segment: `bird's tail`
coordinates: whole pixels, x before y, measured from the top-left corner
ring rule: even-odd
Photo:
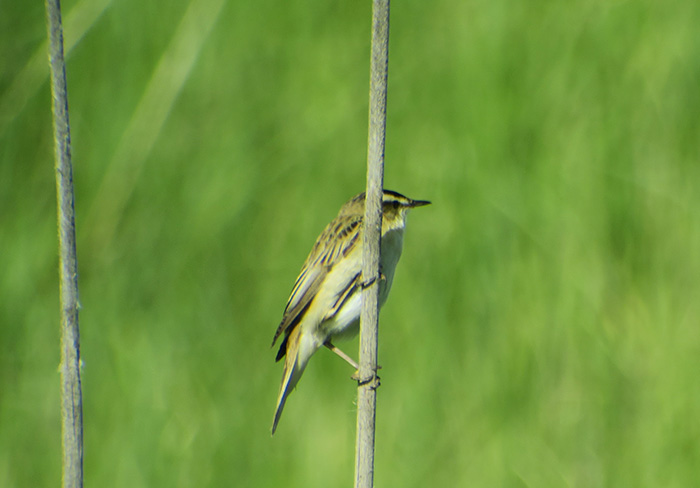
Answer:
[[[301,331],[301,327],[296,327],[289,336],[287,343],[287,348],[284,366],[282,382],[280,387],[275,414],[271,431],[274,435],[287,398],[298,382],[302,375],[309,359],[300,357],[300,345],[302,337]]]

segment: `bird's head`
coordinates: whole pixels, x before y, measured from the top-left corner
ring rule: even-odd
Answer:
[[[414,208],[430,204],[432,202],[421,200],[413,200],[397,192],[389,190],[383,190],[382,209],[383,233],[387,231],[405,226],[406,218],[409,211]],[[346,203],[341,209],[339,215],[364,215],[365,203],[365,192],[359,194]]]

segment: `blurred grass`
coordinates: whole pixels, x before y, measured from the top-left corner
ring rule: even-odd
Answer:
[[[386,186],[435,204],[412,215],[402,265],[381,321],[377,486],[693,487],[700,458],[700,395],[696,379],[700,364],[700,195],[700,119],[700,5],[692,1],[446,2],[394,4],[392,17]],[[290,2],[109,2],[64,2],[65,18],[82,8],[91,15],[76,15],[68,71],[77,193],[87,486],[348,486],[354,469],[354,389],[346,365],[321,350],[290,401],[275,439],[268,432],[281,371],[268,346],[296,273],[317,234],[345,200],[364,187],[370,5]],[[45,34],[43,4],[4,1],[0,7],[0,294],[0,487],[49,486],[60,478],[55,211],[49,88],[38,67],[26,83],[16,79],[40,51]],[[175,49],[182,26],[189,26],[182,50]]]

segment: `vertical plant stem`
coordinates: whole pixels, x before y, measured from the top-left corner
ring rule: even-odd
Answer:
[[[355,488],[369,488],[373,486],[376,407],[376,390],[379,384],[377,376],[378,326],[379,262],[382,212],[381,214],[385,141],[388,62],[389,12],[389,0],[374,0],[372,12],[372,29],[370,79],[370,104],[368,150],[366,199],[364,220],[363,255],[363,276],[366,283],[373,280],[372,285],[365,288],[363,292],[360,338],[358,401],[355,477]]]
[[[60,0],[46,0],[53,109],[58,222],[60,290],[61,312],[61,387],[63,455],[63,466],[62,487],[67,488],[83,488],[83,436],[78,311],[77,265],[75,235],[74,201],[67,91],[60,4]]]

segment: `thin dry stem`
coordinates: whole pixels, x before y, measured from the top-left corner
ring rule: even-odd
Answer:
[[[379,267],[381,224],[381,205],[382,201],[388,64],[389,0],[373,0],[370,81],[370,103],[366,203],[363,224],[364,228],[363,247],[363,275],[368,281],[379,277]],[[360,333],[360,349],[358,383],[358,406],[356,449],[355,488],[369,488],[373,487],[376,406],[376,390],[378,386],[377,370],[379,294],[378,280],[374,279],[371,285],[364,289]]]
[[[55,166],[57,193],[61,317],[61,393],[63,449],[63,468],[62,487],[67,488],[83,488],[83,431],[78,314],[79,304],[78,295],[73,182],[67,90],[60,5],[60,0],[46,0],[54,126]]]

